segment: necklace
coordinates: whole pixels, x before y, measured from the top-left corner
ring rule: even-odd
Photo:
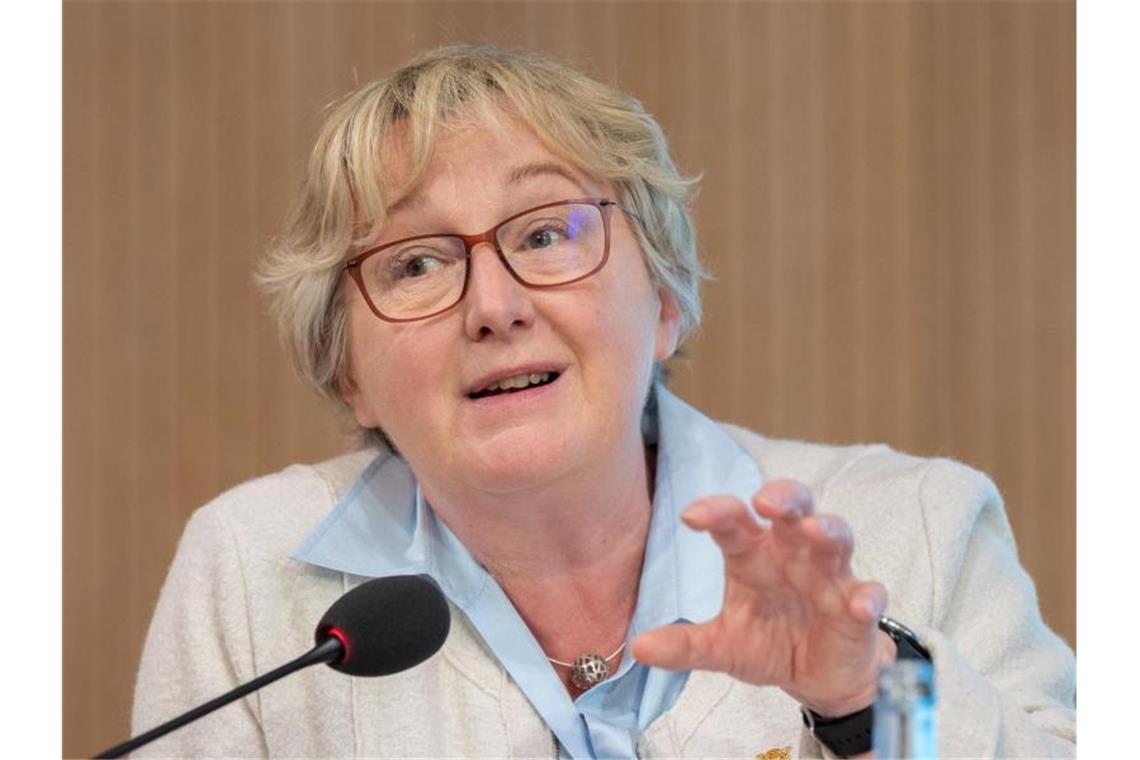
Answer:
[[[624,641],[612,654],[604,658],[596,654],[582,654],[571,663],[548,657],[547,659],[553,664],[571,669],[570,679],[573,685],[584,691],[589,689],[608,678],[610,671],[609,661],[618,655],[625,647]]]

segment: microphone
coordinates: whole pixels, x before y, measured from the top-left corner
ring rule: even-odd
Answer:
[[[318,663],[325,663],[334,669],[350,675],[368,677],[394,674],[418,665],[440,649],[449,633],[450,615],[445,598],[434,582],[426,576],[392,576],[368,581],[345,593],[326,612],[315,630],[315,647],[300,657],[144,733],[98,754],[95,758],[118,758],[293,672]]]

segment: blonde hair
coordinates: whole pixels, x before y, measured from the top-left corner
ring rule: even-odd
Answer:
[[[680,313],[682,339],[698,327],[701,315],[699,284],[706,275],[697,258],[689,203],[698,178],[682,177],[671,158],[663,131],[638,100],[575,69],[535,53],[505,52],[490,46],[455,45],[426,52],[387,77],[362,86],[331,107],[309,159],[301,189],[282,232],[259,269],[257,279],[269,297],[282,340],[300,376],[324,397],[340,402],[339,382],[346,367],[346,312],[341,292],[343,260],[380,231],[395,193],[414,186],[428,168],[438,133],[460,118],[460,111],[492,118],[505,110],[532,129],[550,150],[591,177],[613,183],[620,204],[632,209],[642,221],[634,225],[652,280],[672,297]],[[382,143],[399,129],[409,155],[410,175],[399,189],[387,183],[381,158]],[[390,444],[380,431],[368,431],[366,439]]]

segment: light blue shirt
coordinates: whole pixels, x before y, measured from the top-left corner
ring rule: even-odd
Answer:
[[[423,573],[433,578],[454,605],[459,607],[556,736],[562,757],[585,758],[634,757],[639,735],[674,703],[688,679],[688,672],[649,668],[633,661],[627,645],[612,677],[572,700],[532,634],[494,578],[477,561],[427,504],[407,465],[400,458],[385,452],[370,464],[327,517],[293,554],[296,559],[333,570],[368,577]],[[677,622],[704,622],[719,613],[723,595],[723,558],[711,537],[686,528],[678,516],[695,499],[712,494],[733,494],[747,503],[762,481],[757,464],[720,426],[658,385],[656,430],[645,431],[648,440],[657,442],[657,466],[653,505],[637,602],[627,641],[650,629]]]

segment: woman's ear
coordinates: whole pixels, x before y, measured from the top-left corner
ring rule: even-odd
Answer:
[[[662,362],[671,357],[676,350],[680,339],[681,321],[680,312],[671,293],[663,288],[659,290],[659,298],[661,306],[656,334],[655,351],[655,357],[658,362]]]

